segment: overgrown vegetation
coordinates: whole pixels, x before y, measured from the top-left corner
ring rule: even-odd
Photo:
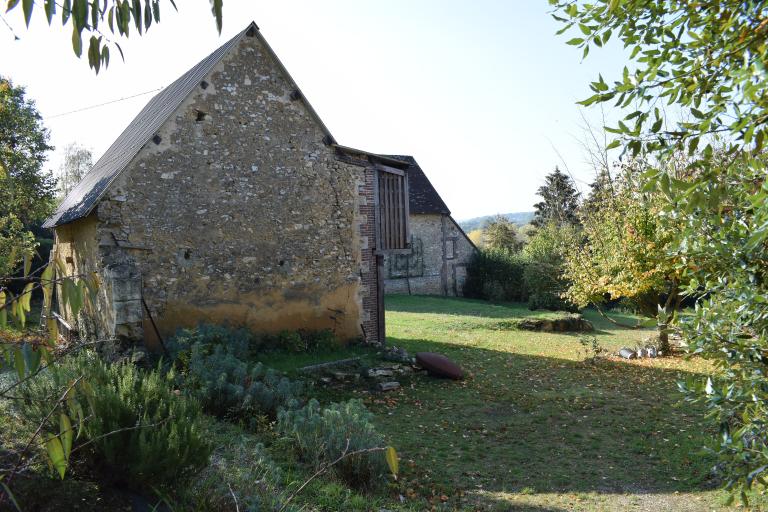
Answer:
[[[77,455],[86,458],[111,478],[135,488],[147,485],[162,486],[184,478],[206,465],[211,449],[204,433],[200,405],[193,399],[180,396],[174,389],[175,375],[157,370],[142,370],[129,362],[108,364],[89,350],[68,358],[42,372],[37,378],[27,380],[19,389],[23,399],[17,402],[19,412],[26,422],[42,426],[49,432],[63,431],[63,444],[69,445],[68,454],[77,448]],[[75,382],[80,399],[73,398],[60,402],[59,398]],[[68,414],[73,409],[81,409],[74,423],[62,419],[62,414]],[[61,428],[61,421],[66,421],[69,431]],[[76,445],[76,436],[82,436]]]
[[[246,330],[206,324],[202,324],[195,328],[180,331],[170,342],[170,349],[176,358],[180,371],[178,384],[190,394],[199,399],[208,413],[224,418],[244,420],[253,427],[257,425],[261,416],[275,418],[280,407],[284,407],[302,395],[303,385],[298,382],[293,382],[278,372],[253,361],[253,351],[255,336]],[[296,334],[297,339],[302,339]]]
[[[495,301],[525,301],[528,297],[527,289],[524,284],[523,277],[525,266],[525,259],[518,253],[514,253],[502,250],[480,250],[473,255],[467,267],[467,276],[463,291],[467,297],[480,298]]]
[[[279,433],[290,439],[302,459],[317,468],[336,462],[333,466],[333,471],[347,483],[355,487],[371,487],[381,483],[383,477],[386,473],[386,466],[381,451],[385,445],[382,437],[377,432],[373,424],[373,416],[359,400],[352,400],[342,403],[333,403],[326,407],[322,407],[317,400],[313,399],[302,408],[291,408],[281,410],[278,416],[277,429]],[[344,458],[345,454],[354,454]]]
[[[0,76],[0,277],[10,277],[24,257],[29,257],[37,246],[32,229],[34,225],[41,222],[53,210],[56,182],[51,172],[42,169],[49,151],[53,149],[49,143],[49,132],[43,125],[41,117],[33,101],[26,97],[25,88],[14,85],[7,77]],[[0,286],[7,284],[0,279]]]

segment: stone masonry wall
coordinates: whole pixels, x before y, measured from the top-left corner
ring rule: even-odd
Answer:
[[[218,65],[147,144],[112,185],[97,208],[101,268],[115,268],[139,276],[144,298],[163,337],[182,327],[205,321],[244,325],[256,331],[277,331],[285,329],[333,329],[341,339],[365,336],[368,341],[376,341],[376,288],[373,249],[373,169],[342,160],[323,141],[324,134],[301,100],[291,99],[292,87],[256,37],[246,37]],[[151,343],[155,333],[147,316],[139,311],[145,339]],[[127,331],[135,327],[137,310],[126,312]]]
[[[466,278],[466,267],[471,257],[477,250],[451,216],[444,217],[446,238],[446,243],[448,247],[447,256],[451,256],[450,245],[453,240],[453,257],[447,259],[446,272],[448,295],[463,296],[463,288]]]
[[[474,248],[464,235],[450,216],[435,214],[411,214],[410,225],[412,251],[410,255],[386,256],[384,264],[386,293],[401,294],[414,294],[460,296],[466,276],[466,266]]]

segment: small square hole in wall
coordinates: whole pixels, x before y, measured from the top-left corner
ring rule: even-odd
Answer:
[[[206,120],[208,118],[208,114],[206,112],[199,110],[195,110],[195,118],[196,122],[202,122]]]

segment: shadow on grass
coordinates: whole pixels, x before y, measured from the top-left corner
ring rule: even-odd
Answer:
[[[555,312],[540,310],[530,310],[525,303],[500,302],[496,303],[478,299],[463,299],[459,300],[436,296],[402,295],[387,295],[385,299],[387,311],[415,313],[434,313],[448,315],[458,315],[505,319],[528,317],[554,317],[564,314],[561,312]]]
[[[471,375],[461,383],[421,376],[404,383],[403,390],[373,404],[381,430],[398,449],[404,461],[403,479],[414,487],[499,493],[541,493],[662,494],[710,489],[716,484],[709,477],[714,460],[700,452],[713,433],[702,427],[702,411],[682,402],[676,384],[687,372],[608,360],[594,364],[507,352],[431,340],[392,337],[387,344],[405,347],[409,352],[428,351],[443,353],[461,365]],[[519,510],[536,510],[522,505]]]

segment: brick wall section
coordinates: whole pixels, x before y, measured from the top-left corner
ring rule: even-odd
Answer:
[[[374,191],[376,171],[369,166],[365,170],[365,181],[360,187],[360,214],[367,221],[360,224],[360,235],[362,243],[362,254],[361,269],[363,316],[362,328],[367,343],[379,343],[385,341],[378,339],[378,270],[376,263],[375,208]]]

